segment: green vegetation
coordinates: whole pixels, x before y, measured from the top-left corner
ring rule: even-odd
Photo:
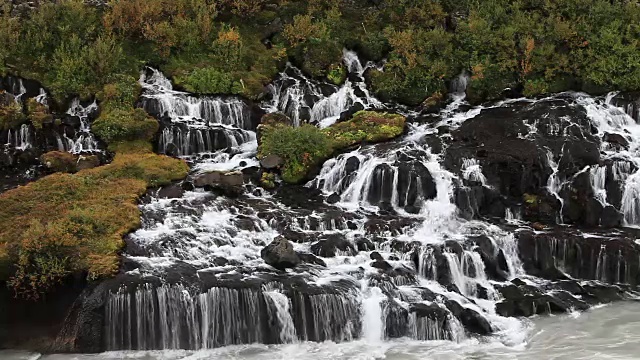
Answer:
[[[103,110],[99,117],[92,125],[93,132],[100,138],[108,144],[113,144],[117,142],[141,140],[146,141],[151,140],[157,131],[159,126],[157,120],[149,116],[144,110],[139,108],[121,109],[116,108],[111,110]]]
[[[343,148],[363,142],[373,143],[388,140],[397,137],[403,133],[406,118],[397,114],[384,113],[371,111],[360,111],[355,114],[351,120],[335,124],[324,131],[334,142],[335,148]]]
[[[282,176],[283,180],[289,183],[298,183],[304,180],[311,168],[318,165],[332,154],[333,148],[331,140],[326,134],[316,127],[308,124],[298,127],[286,126],[282,125],[266,126],[262,131],[262,141],[259,150],[259,157],[264,157],[271,154],[280,156],[285,162],[282,171]]]
[[[0,239],[0,281],[7,281],[9,285],[18,295],[36,299],[66,277],[75,273],[87,273],[90,278],[109,276],[117,270],[118,264],[117,252],[123,247],[122,236],[139,227],[140,215],[136,203],[138,197],[144,193],[147,187],[159,186],[187,176],[188,167],[183,161],[147,152],[117,154],[111,164],[71,174],[53,174],[25,186],[14,189],[0,195]]]
[[[380,0],[375,4],[329,0],[112,0],[109,7],[97,8],[86,5],[80,0],[65,0],[44,3],[21,19],[9,17],[10,0],[0,0],[0,39],[5,46],[0,51],[0,72],[10,72],[43,82],[59,100],[75,95],[87,97],[120,80],[121,76],[137,77],[142,64],[155,64],[173,78],[178,86],[197,93],[234,93],[256,99],[287,59],[311,75],[324,78],[336,84],[343,83],[342,48],[354,49],[368,60],[387,59],[382,72],[373,70],[367,75],[373,89],[380,98],[418,105],[435,94],[445,94],[448,82],[463,70],[471,72],[470,99],[478,101],[500,97],[505,87],[530,96],[571,89],[593,92],[640,89],[640,8],[638,1],[578,0],[558,1],[510,0],[457,1],[445,0]]]
[[[36,129],[42,129],[44,123],[50,122],[54,119],[48,108],[44,105],[38,102],[35,99],[31,98],[27,100],[27,116],[29,120]]]
[[[50,152],[43,154],[40,159],[41,163],[49,169],[54,172],[72,173],[76,171],[77,157],[73,154],[67,152],[55,151],[50,151]]]
[[[6,130],[11,128],[15,128],[24,122],[26,118],[22,110],[22,106],[18,103],[14,101],[11,101],[3,105],[0,105],[0,130]]]
[[[311,125],[306,124],[299,127],[284,125],[276,122],[271,124],[261,125],[261,143],[259,149],[258,157],[263,158],[269,155],[277,155],[283,159],[282,178],[286,183],[300,183],[319,165],[337,151],[362,142],[377,142],[391,139],[402,134],[406,119],[401,115],[368,111],[360,111],[354,115],[351,120],[335,124],[323,130]],[[261,182],[271,186],[272,181],[263,174]]]

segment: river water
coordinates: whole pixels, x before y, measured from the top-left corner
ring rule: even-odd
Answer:
[[[376,359],[397,360],[432,359],[551,359],[559,360],[598,359],[638,359],[640,352],[640,302],[630,301],[593,308],[586,312],[552,316],[543,316],[527,320],[526,333],[522,333],[522,342],[509,347],[490,338],[471,339],[458,343],[447,341],[432,341],[400,340],[377,342],[358,341],[341,343],[328,342],[320,343],[307,342],[284,345],[253,345],[231,346],[211,350],[193,351],[151,351],[113,352],[97,354],[48,355],[44,356],[11,351],[0,351],[0,360],[104,360],[127,359],[154,360],[273,360],[280,359],[313,360],[317,359],[348,360],[371,360]]]

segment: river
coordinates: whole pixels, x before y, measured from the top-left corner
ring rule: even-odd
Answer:
[[[472,339],[461,342],[400,340],[377,342],[358,341],[341,343],[328,342],[320,343],[307,342],[284,345],[264,345],[260,344],[225,347],[211,350],[193,351],[151,351],[111,352],[99,354],[78,354],[40,355],[13,351],[0,351],[0,360],[104,360],[127,359],[154,360],[274,360],[279,359],[314,360],[319,359],[346,360],[371,360],[375,359],[398,360],[437,359],[517,359],[521,360],[536,359],[572,360],[587,359],[637,359],[640,352],[640,303],[629,301],[593,308],[586,312],[552,316],[542,316],[527,320],[526,333],[522,335],[522,342],[513,346],[506,346],[489,338]]]

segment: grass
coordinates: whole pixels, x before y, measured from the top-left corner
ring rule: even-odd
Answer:
[[[70,174],[55,173],[25,186],[8,191],[0,196],[0,281],[5,281],[20,296],[33,299],[37,299],[69,275],[85,272],[91,278],[112,276],[117,270],[119,263],[118,253],[124,244],[122,237],[140,226],[140,215],[136,200],[150,187],[157,187],[185,177],[189,169],[184,161],[152,153],[140,145],[127,148],[129,152],[117,153],[111,164]]]

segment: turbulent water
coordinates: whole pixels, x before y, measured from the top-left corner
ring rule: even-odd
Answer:
[[[173,89],[171,82],[156,69],[144,69],[139,81],[144,91],[138,104],[161,121],[156,147],[159,153],[182,157],[192,164],[191,178],[168,195],[160,190],[141,202],[142,228],[129,235],[120,275],[92,290],[88,304],[104,323],[90,348],[114,352],[94,356],[101,358],[197,359],[201,358],[410,359],[426,356],[437,358],[539,358],[551,351],[560,358],[593,357],[608,344],[624,358],[634,352],[633,340],[626,335],[634,302],[577,312],[607,301],[634,298],[640,267],[640,247],[634,227],[640,225],[640,132],[634,108],[625,108],[615,93],[600,99],[577,93],[558,94],[544,99],[511,99],[473,108],[464,101],[465,73],[453,83],[448,105],[437,113],[382,104],[367,91],[363,77],[365,69],[353,52],[345,51],[344,58],[350,73],[342,87],[312,81],[290,65],[269,88],[271,96],[258,105],[237,97],[200,97]],[[259,113],[279,111],[288,114],[296,125],[308,122],[323,128],[360,109],[392,109],[409,117],[406,134],[388,143],[359,146],[324,162],[315,177],[301,187],[284,186],[274,194],[250,183],[259,173],[257,133]],[[226,197],[199,186],[194,179],[209,171],[224,171],[245,177],[244,194]],[[289,240],[303,264],[282,272],[265,263],[260,251],[279,235]],[[84,332],[81,319],[68,321],[65,334]],[[613,329],[595,342],[606,316]],[[544,229],[521,219],[533,219],[553,225]],[[551,313],[560,314],[531,321],[522,318]]]
[[[388,360],[441,359],[546,359],[567,360],[590,359],[637,359],[640,344],[640,303],[622,303],[596,308],[583,313],[539,317],[527,322],[527,333],[522,344],[512,347],[507,347],[500,343],[470,340],[459,343],[437,341],[425,342],[403,339],[385,342],[371,342],[364,340],[347,343],[337,343],[333,342],[317,343],[305,342],[287,345],[252,345],[234,346],[212,350],[190,351],[164,351],[114,352],[92,355],[54,355],[44,356],[15,352],[0,352],[0,357],[7,360],[45,359],[50,360],[89,360],[134,359],[159,360],[234,359],[241,360],[294,359],[307,360],[331,358],[339,360],[356,359],[363,360],[384,359]]]

